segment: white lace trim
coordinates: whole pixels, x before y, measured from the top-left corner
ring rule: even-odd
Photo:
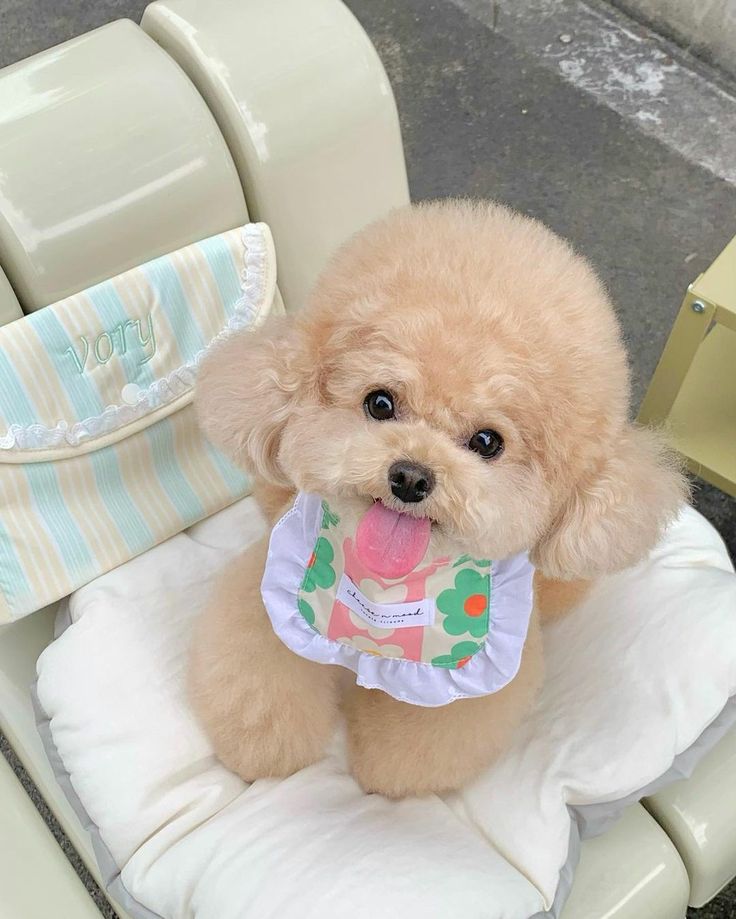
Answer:
[[[194,385],[199,365],[208,352],[220,341],[254,323],[267,305],[264,301],[268,290],[269,260],[270,249],[266,240],[267,227],[263,224],[248,224],[242,228],[243,264],[240,275],[242,295],[235,305],[233,314],[220,332],[188,362],[153,382],[140,392],[134,404],[116,404],[107,406],[101,414],[70,424],[62,419],[52,428],[39,423],[27,425],[12,424],[0,441],[0,451],[45,450],[67,446],[75,447],[86,441],[114,432],[144,417],[151,412],[168,404],[190,392]]]

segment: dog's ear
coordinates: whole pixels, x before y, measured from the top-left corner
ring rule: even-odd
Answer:
[[[688,495],[688,487],[675,459],[658,435],[646,429],[627,424],[597,471],[578,483],[551,527],[532,552],[532,561],[546,576],[563,580],[592,578],[630,566],[640,561],[655,544],[666,526],[676,515]]]
[[[277,456],[281,434],[291,412],[297,393],[309,385],[310,367],[302,329],[289,317],[273,317],[257,329],[237,333],[216,346],[200,365],[195,396],[195,403],[199,423],[210,441],[222,450],[236,464],[274,484],[290,486],[289,478],[278,462]]]

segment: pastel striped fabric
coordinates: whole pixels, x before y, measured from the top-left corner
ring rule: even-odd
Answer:
[[[248,493],[248,479],[204,439],[196,424],[191,401],[198,363],[217,339],[262,321],[272,305],[275,291],[275,261],[270,233],[263,224],[252,224],[197,243],[157,259],[0,328],[0,622],[19,618],[61,597]]]

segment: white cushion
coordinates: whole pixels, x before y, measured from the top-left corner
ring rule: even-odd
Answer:
[[[71,626],[40,656],[37,692],[56,749],[76,793],[118,868],[126,892],[155,915],[201,919],[343,917],[347,903],[354,917],[480,915],[494,919],[523,919],[552,906],[570,849],[572,809],[634,796],[666,771],[725,710],[736,689],[736,577],[719,536],[694,510],[686,509],[647,563],[599,583],[585,604],[546,633],[548,677],[538,708],[509,751],[479,780],[459,794],[396,803],[363,794],[347,772],[341,729],[327,759],[285,780],[262,780],[248,786],[218,763],[186,704],[184,678],[191,622],[206,602],[212,580],[224,563],[264,529],[252,498],[246,499],[93,582],[70,598]]]

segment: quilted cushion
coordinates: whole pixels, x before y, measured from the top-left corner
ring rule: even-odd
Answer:
[[[595,833],[628,802],[685,761],[690,766],[734,719],[736,708],[728,699],[736,693],[736,578],[721,539],[696,511],[687,508],[649,559],[640,566],[602,581],[579,609],[546,632],[548,676],[538,707],[506,754],[482,777],[459,794],[398,802],[363,794],[347,772],[340,729],[325,760],[285,780],[262,780],[248,786],[220,765],[186,704],[184,676],[191,623],[207,600],[212,579],[231,557],[264,529],[252,498],[247,498],[80,589],[67,603],[67,628],[39,659],[37,691],[48,748],[59,769],[67,773],[71,797],[96,828],[97,848],[114,894],[137,915],[201,919],[343,917],[347,902],[354,917],[480,915],[494,919],[524,919],[546,910],[558,915],[568,887],[580,832]]]

